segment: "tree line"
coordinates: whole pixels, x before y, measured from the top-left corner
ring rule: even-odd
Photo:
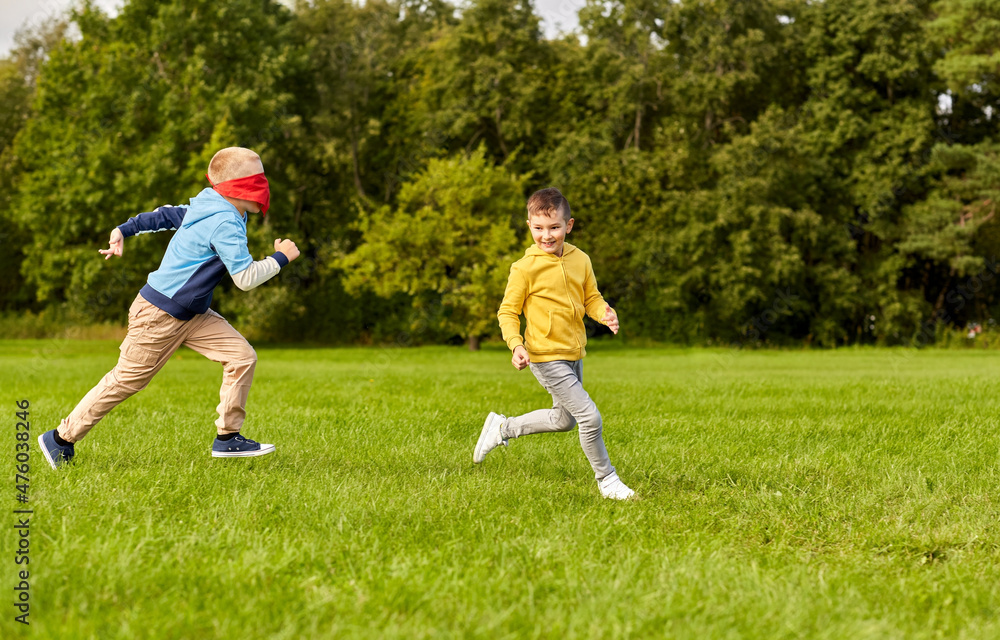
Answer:
[[[272,188],[272,214],[249,224],[251,252],[264,256],[274,237],[291,237],[304,255],[269,285],[245,294],[226,282],[216,294],[219,310],[256,339],[396,344],[478,340],[499,336],[495,316],[510,264],[529,244],[523,201],[535,189],[556,185],[568,196],[577,222],[569,241],[591,254],[601,289],[620,312],[624,334],[686,344],[907,344],[930,341],[943,328],[991,322],[998,303],[1000,160],[1000,3],[983,0],[587,0],[576,33],[547,39],[529,0],[475,0],[458,6],[441,0],[312,1],[289,6],[266,0],[129,0],[113,18],[86,2],[71,13],[19,34],[15,48],[0,64],[0,157],[1,311],[55,315],[76,322],[119,321],[169,241],[169,232],[130,238],[122,260],[106,262],[96,255],[113,226],[164,203],[181,204],[204,187],[207,162],[217,148],[241,144],[261,153]]]

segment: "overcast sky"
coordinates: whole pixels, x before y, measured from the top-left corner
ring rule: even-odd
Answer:
[[[65,11],[75,0],[0,0],[0,55],[5,54],[11,49],[15,32],[24,25],[36,25],[42,23],[47,18]],[[543,28],[548,36],[555,36],[558,32],[557,25],[561,25],[561,31],[570,31],[578,26],[576,13],[584,4],[584,0],[535,0],[536,12],[543,17]],[[121,0],[96,0],[96,4],[112,14],[116,8],[122,4]]]

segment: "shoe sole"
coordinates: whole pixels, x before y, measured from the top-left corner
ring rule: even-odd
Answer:
[[[626,496],[618,494],[602,494],[602,498],[606,499],[624,501],[632,500],[635,496],[634,490],[632,493]]]
[[[486,437],[489,432],[494,420],[500,418],[497,414],[490,412],[485,421],[480,435],[475,448],[473,457],[474,463],[478,464],[482,462],[485,458],[486,453],[482,452],[487,442]],[[502,420],[500,420],[500,424],[502,425]]]
[[[252,457],[266,455],[275,452],[275,445],[268,445],[262,444],[260,449],[258,450],[235,452],[222,452],[212,451],[212,457],[217,458],[248,457]]]
[[[58,468],[58,465],[54,461],[49,452],[43,441],[44,433],[38,437],[38,443],[42,453],[50,465],[54,470]]]
[[[626,488],[627,493],[620,492],[618,491],[606,492],[599,487],[599,491],[603,498],[624,501],[633,499],[635,496],[635,491],[628,488]]]

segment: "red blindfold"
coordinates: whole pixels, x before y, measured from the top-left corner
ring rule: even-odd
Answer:
[[[269,185],[264,173],[212,184],[213,188],[221,195],[259,203],[262,214],[266,216],[269,206],[269,200],[270,196]]]

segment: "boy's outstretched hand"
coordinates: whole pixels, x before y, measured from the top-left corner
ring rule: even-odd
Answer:
[[[513,349],[512,365],[518,370],[522,370],[529,365],[530,361],[528,354],[525,348],[519,345]]]
[[[609,306],[607,306],[605,316],[604,314],[603,323],[615,334],[617,334],[619,330],[619,321],[616,312]]]
[[[294,261],[300,254],[295,243],[289,239],[282,240],[279,238],[274,240],[274,249],[281,252],[288,258],[289,262]]]
[[[124,236],[116,226],[110,234],[109,249],[106,250],[102,249],[98,252],[105,256],[105,260],[109,260],[112,255],[121,256],[123,252]]]

